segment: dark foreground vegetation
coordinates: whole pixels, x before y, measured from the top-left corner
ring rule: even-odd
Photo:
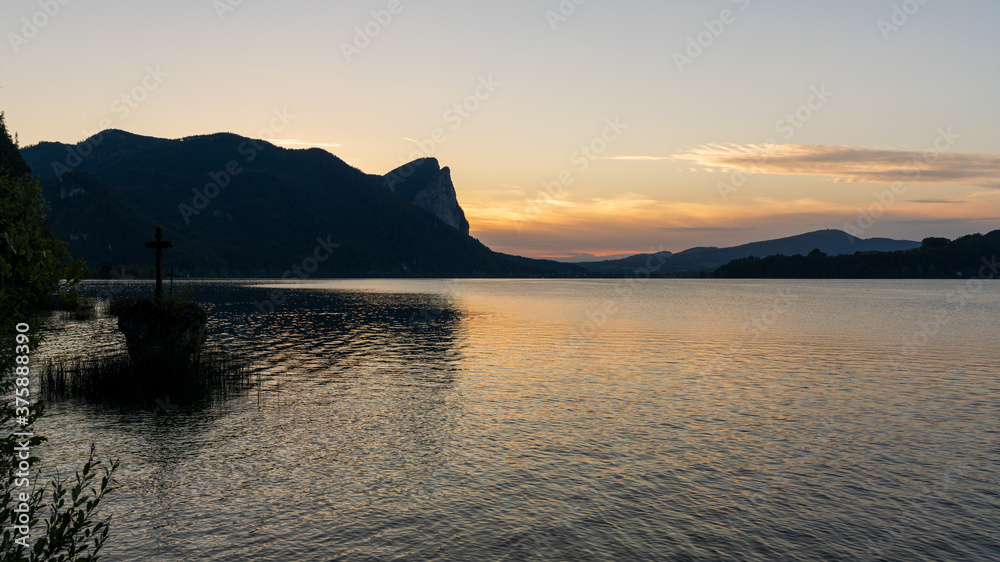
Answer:
[[[45,226],[46,203],[28,165],[20,156],[16,142],[7,131],[2,113],[0,113],[0,279],[0,530],[0,560],[16,562],[59,560],[95,560],[109,535],[110,517],[98,518],[98,509],[103,499],[114,487],[113,475],[119,463],[98,461],[92,448],[87,462],[74,476],[45,481],[39,478],[39,458],[34,451],[47,440],[34,430],[34,424],[44,412],[44,403],[35,401],[30,380],[34,372],[33,355],[41,342],[33,318],[39,309],[68,308],[73,300],[75,282],[86,273],[85,264],[72,260],[63,243],[55,238]],[[29,397],[27,405],[16,400],[15,392]]]

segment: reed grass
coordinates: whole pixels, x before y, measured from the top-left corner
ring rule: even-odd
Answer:
[[[164,401],[174,404],[185,405],[216,401],[246,394],[254,385],[252,362],[237,353],[220,349],[204,349],[193,355],[176,354],[134,358],[123,352],[102,356],[73,359],[61,362],[49,361],[40,378],[41,393],[47,399],[81,398],[91,402],[106,404],[137,405],[151,408]]]

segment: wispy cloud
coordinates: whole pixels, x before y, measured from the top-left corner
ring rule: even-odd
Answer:
[[[661,231],[668,232],[745,232],[758,230],[758,228],[750,227],[665,227],[660,229]]]
[[[284,146],[300,146],[324,148],[338,148],[342,145],[338,143],[322,143],[298,140],[294,139],[274,139],[268,141],[274,144]]]
[[[662,156],[640,155],[627,155],[623,156],[618,156],[602,157],[599,159],[607,160],[630,161],[661,161],[674,160],[675,158],[671,156]]]
[[[700,146],[685,153],[676,154],[673,158],[728,172],[738,170],[750,173],[784,175],[809,175],[830,177],[835,181],[889,183],[897,182],[930,183],[961,183],[978,185],[991,188],[1000,188],[1000,153],[944,153],[878,148],[821,145],[713,145]]]

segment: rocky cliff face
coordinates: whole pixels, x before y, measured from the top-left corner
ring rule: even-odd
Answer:
[[[457,200],[457,194],[451,178],[450,169],[446,167],[441,168],[436,158],[422,158],[405,165],[383,176],[386,187],[402,196],[416,206],[429,212],[447,224],[465,234],[469,234],[470,227],[463,210]]]

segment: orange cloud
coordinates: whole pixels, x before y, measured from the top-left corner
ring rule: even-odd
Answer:
[[[811,229],[840,228],[857,217],[861,204],[835,203],[806,197],[793,200],[782,200],[758,197],[737,205],[709,202],[658,201],[639,194],[627,194],[611,199],[561,200],[559,205],[540,205],[538,214],[531,216],[504,206],[465,206],[474,236],[498,251],[536,257],[583,253],[601,255],[642,252],[660,248],[676,251],[699,245],[734,245],[755,240],[801,233]],[[1000,196],[994,190],[963,195],[963,201],[899,200],[892,208],[892,215],[884,218],[882,222],[895,224],[942,223],[970,223],[1000,216]]]
[[[674,155],[674,158],[728,171],[738,170],[758,174],[826,176],[838,181],[886,183],[963,183],[1000,189],[1000,153],[952,153],[932,148],[925,151],[822,145],[721,145],[713,144],[696,148],[684,153]]]

